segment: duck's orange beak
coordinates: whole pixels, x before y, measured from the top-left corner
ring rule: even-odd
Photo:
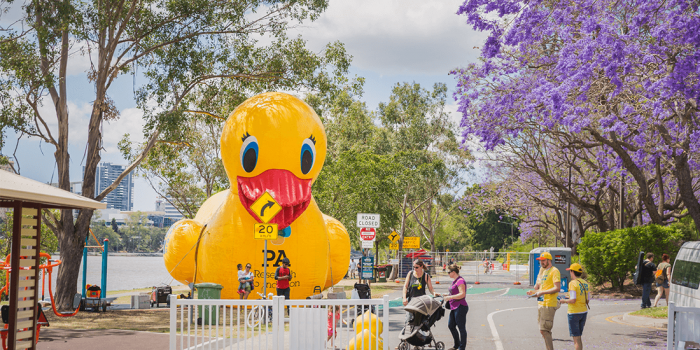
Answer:
[[[311,179],[300,179],[288,170],[270,169],[254,177],[237,177],[239,198],[241,202],[246,209],[258,222],[262,222],[258,215],[251,209],[251,205],[267,191],[283,209],[268,223],[278,224],[278,229],[282,230],[287,227],[303,213],[309,205],[311,198]]]

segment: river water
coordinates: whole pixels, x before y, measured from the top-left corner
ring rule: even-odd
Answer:
[[[169,284],[173,286],[182,285],[179,282],[172,279],[164,265],[163,257],[137,256],[108,256],[107,283],[107,291],[128,290],[139,288],[146,288],[163,284]],[[88,256],[87,267],[87,284],[92,284],[101,285],[102,256]],[[55,293],[56,286],[57,270],[62,266],[57,266],[52,274],[52,287]],[[78,280],[78,292],[82,291],[82,265]],[[48,284],[45,291],[48,298]],[[61,259],[57,256],[53,256],[54,259]]]

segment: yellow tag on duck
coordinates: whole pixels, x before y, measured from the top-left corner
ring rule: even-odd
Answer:
[[[311,188],[323,165],[326,153],[326,134],[320,119],[311,107],[296,97],[283,93],[264,93],[246,100],[233,111],[225,123],[220,143],[222,160],[232,187],[215,195],[204,202],[193,220],[181,220],[172,226],[165,238],[164,259],[166,267],[173,277],[183,283],[213,282],[223,285],[222,298],[237,298],[237,264],[252,264],[255,291],[262,292],[264,260],[269,263],[267,291],[275,289],[274,271],[285,257],[290,260],[293,278],[290,282],[291,299],[302,299],[313,294],[315,288],[325,289],[341,280],[346,273],[350,258],[350,240],[346,229],[340,222],[321,213],[311,193]],[[270,241],[267,257],[264,254],[264,240],[255,239],[254,228],[260,224],[276,224],[279,230],[278,239]],[[186,254],[200,240],[196,273],[194,254]],[[256,293],[251,293],[249,298],[260,298]]]

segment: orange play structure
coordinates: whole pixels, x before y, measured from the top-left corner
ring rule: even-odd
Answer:
[[[42,295],[44,294],[44,290],[46,278],[48,274],[48,284],[49,294],[51,301],[52,308],[56,316],[61,317],[69,317],[74,316],[79,312],[79,307],[72,313],[59,313],[56,309],[51,284],[52,269],[58,266],[62,263],[61,260],[55,259],[51,259],[50,255],[44,252],[40,253],[40,258],[45,258],[47,263],[39,265],[39,269],[43,270],[42,287]],[[38,343],[41,326],[49,326],[49,323],[40,307],[37,307],[38,311],[38,322],[36,328],[36,338]],[[4,262],[0,262],[0,267],[6,272],[6,281],[10,281],[11,266],[10,268],[11,255],[8,255]],[[8,325],[6,323],[4,329],[0,329],[0,336],[2,340],[2,344],[3,350],[7,350],[7,344],[6,346]],[[8,289],[9,283],[6,283],[6,285],[0,289],[0,295],[5,294],[9,294]],[[30,291],[29,287],[25,287],[20,292],[20,297],[24,291],[29,291],[33,294],[33,291]],[[30,270],[32,267],[20,267],[21,270]],[[21,255],[20,261],[26,258]],[[25,327],[24,331],[29,331],[29,329]],[[27,279],[30,277],[26,277],[23,279]],[[27,298],[23,298],[23,300],[27,300]]]

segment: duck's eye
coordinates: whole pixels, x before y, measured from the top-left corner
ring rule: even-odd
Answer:
[[[255,169],[257,162],[259,150],[258,149],[258,145],[256,137],[252,136],[247,136],[244,140],[241,149],[240,157],[242,166],[245,171],[249,173]]]
[[[301,170],[303,174],[308,174],[312,168],[314,164],[316,151],[313,141],[309,139],[305,139],[302,145],[301,152]]]

